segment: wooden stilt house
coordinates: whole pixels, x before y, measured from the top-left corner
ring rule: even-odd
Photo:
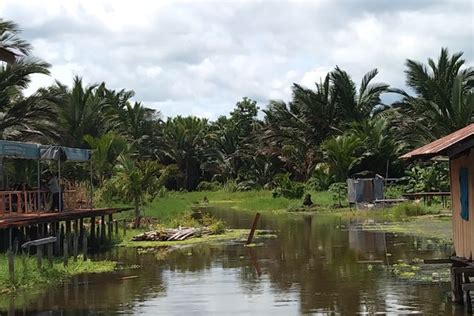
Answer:
[[[402,156],[401,159],[420,159],[424,160],[442,156],[449,158],[450,181],[451,193],[453,240],[456,256],[472,261],[474,250],[474,123],[466,127],[426,145],[412,151]]]

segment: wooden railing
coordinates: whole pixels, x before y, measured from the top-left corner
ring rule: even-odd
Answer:
[[[50,192],[45,190],[26,190],[22,191],[0,191],[0,214],[19,213],[33,213],[50,212],[50,205],[52,197]],[[80,208],[83,206],[75,199],[76,190],[65,190],[63,193],[63,197],[64,209]]]

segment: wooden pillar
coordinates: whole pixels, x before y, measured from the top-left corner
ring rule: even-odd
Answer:
[[[100,238],[101,242],[104,242],[105,240],[105,216],[101,216],[100,233]]]
[[[92,245],[94,245],[96,236],[96,221],[95,217],[91,217],[90,220],[90,237]]]
[[[79,236],[81,240],[82,240],[84,233],[84,224],[82,216],[79,221],[79,227],[80,231],[79,235],[81,236]]]
[[[114,220],[115,230],[115,235],[118,236],[119,234],[119,230],[118,221],[116,220]]]
[[[83,260],[86,261],[87,261],[87,234],[83,234]]]
[[[463,300],[462,281],[462,273],[461,273],[457,271],[457,267],[453,265],[451,268],[450,278],[451,278],[452,301],[457,304],[463,304]]]
[[[71,246],[71,222],[72,221],[68,220],[66,222],[66,239],[68,243],[68,249],[69,249],[73,248]]]
[[[108,236],[109,240],[112,240],[112,236],[113,226],[112,228],[113,222],[113,215],[111,214],[108,215],[108,220],[107,224],[108,228]]]
[[[78,252],[79,236],[77,232],[73,232],[72,236],[73,246],[73,258],[76,263],[77,260]]]
[[[47,248],[47,252],[49,267],[52,268],[53,266],[53,245],[52,243],[48,243]]]
[[[8,228],[8,244],[7,246],[10,251],[12,248],[12,241],[13,243],[12,237],[13,239],[12,234],[12,228]]]
[[[64,266],[67,266],[68,264],[68,242],[66,237],[63,241],[63,260]]]

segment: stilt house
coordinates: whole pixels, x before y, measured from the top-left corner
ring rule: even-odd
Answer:
[[[419,159],[424,160],[442,156],[449,158],[451,197],[453,240],[456,256],[472,260],[474,251],[474,123],[466,127],[401,156],[402,159]]]

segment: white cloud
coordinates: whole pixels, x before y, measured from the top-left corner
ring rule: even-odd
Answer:
[[[36,55],[53,64],[52,76],[66,84],[71,84],[73,75],[81,75],[86,83],[105,82],[113,89],[135,89],[137,100],[158,109],[165,115],[190,114],[212,118],[228,113],[239,99],[246,96],[256,99],[262,109],[269,99],[290,99],[293,81],[310,87],[336,65],[348,71],[357,83],[369,69],[378,68],[380,73],[377,80],[399,87],[404,85],[404,63],[407,57],[425,62],[428,57],[436,58],[441,47],[449,47],[452,52],[464,50],[466,59],[472,63],[474,55],[472,44],[474,39],[473,4],[468,1],[378,1],[372,0],[352,1],[278,2],[259,1],[251,2],[149,1],[75,0],[25,1],[5,0],[0,3],[1,17],[18,22],[24,30],[23,36],[34,45]],[[29,91],[53,81],[51,77],[35,76]]]

